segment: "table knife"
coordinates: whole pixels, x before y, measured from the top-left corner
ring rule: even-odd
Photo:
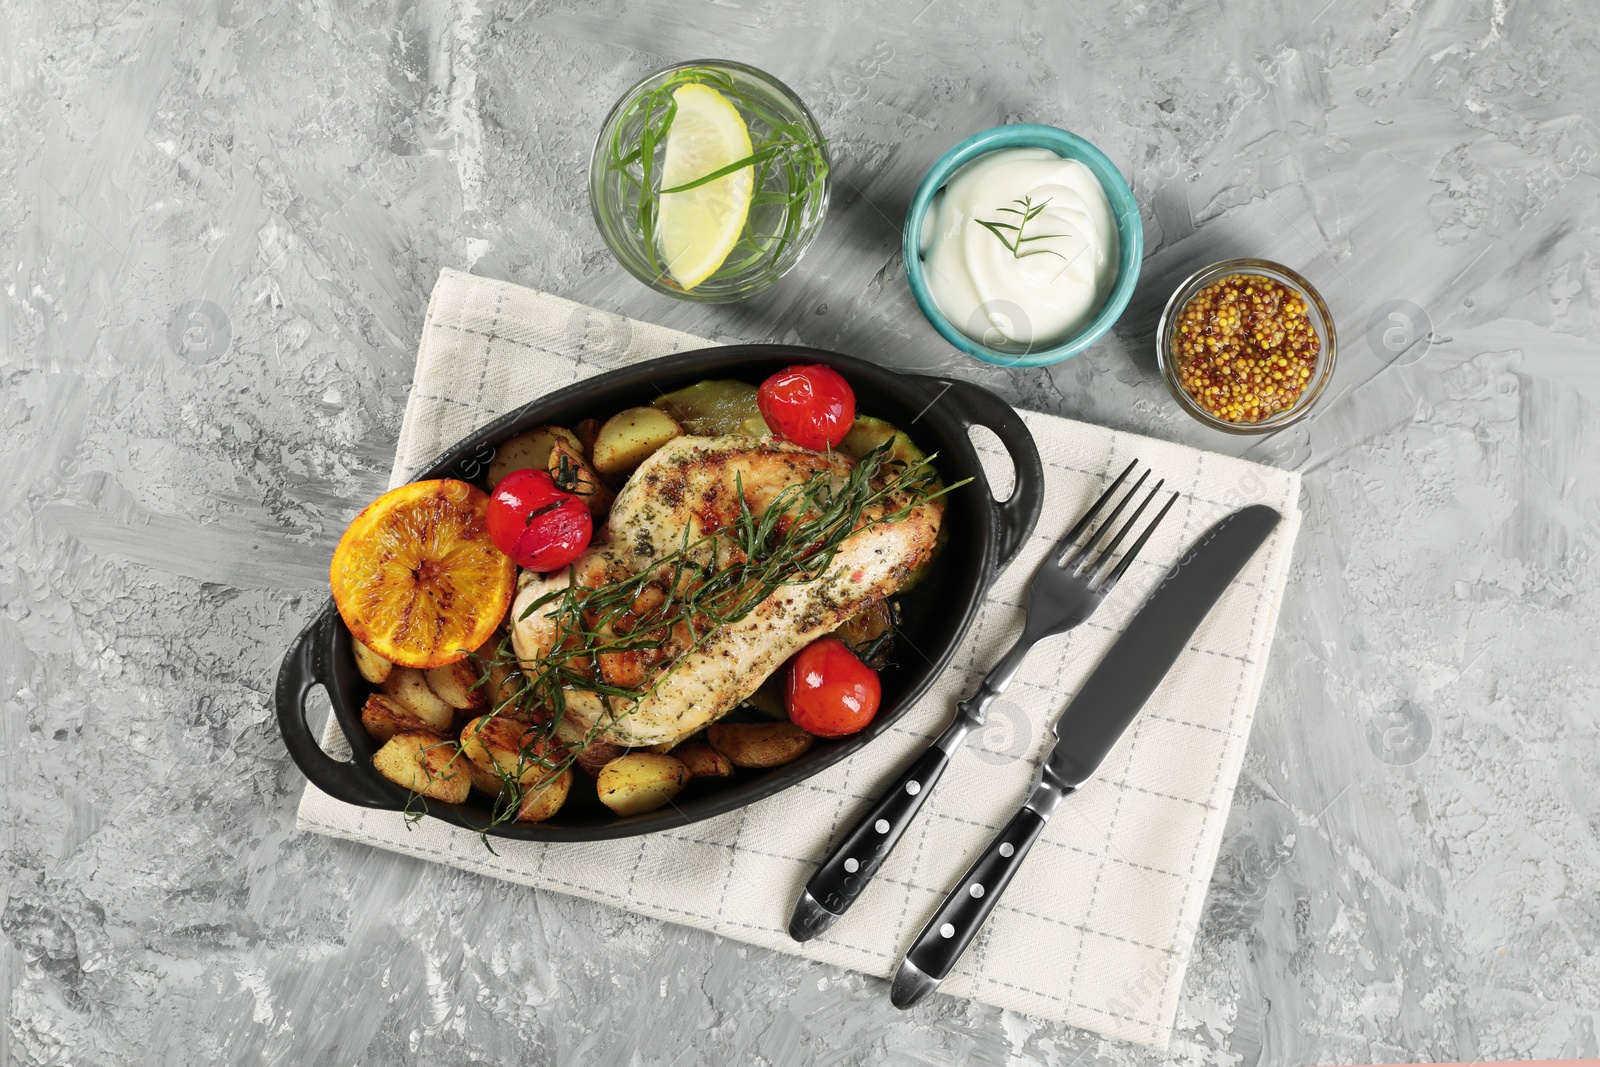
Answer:
[[[1061,801],[1088,782],[1177,659],[1204,618],[1281,519],[1278,511],[1256,504],[1228,515],[1208,530],[1166,574],[1053,725],[1056,742],[1045,759],[1028,800],[969,869],[914,940],[892,982],[891,1001],[902,1010],[916,1004],[941,983],[982,926]]]

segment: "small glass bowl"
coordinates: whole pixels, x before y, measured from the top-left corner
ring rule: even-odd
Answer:
[[[1180,284],[1165,306],[1157,329],[1157,360],[1165,384],[1185,412],[1204,425],[1224,432],[1243,435],[1267,433],[1282,429],[1303,419],[1311,410],[1331,379],[1337,356],[1337,341],[1333,319],[1319,293],[1303,276],[1280,264],[1253,258],[1240,258],[1217,262],[1197,271]],[[1261,275],[1296,291],[1305,301],[1309,321],[1320,342],[1317,365],[1299,398],[1288,408],[1257,422],[1230,422],[1219,418],[1204,409],[1184,388],[1179,380],[1173,350],[1173,335],[1181,311],[1200,290],[1226,276],[1239,273]]]
[[[814,116],[796,94],[774,77],[748,65],[722,60],[700,60],[657,70],[630,88],[610,111],[595,142],[589,169],[589,190],[593,216],[610,251],[622,266],[650,288],[678,299],[721,304],[742,299],[769,288],[794,268],[819,231],[829,203],[828,148]],[[741,242],[712,276],[690,290],[683,289],[666,273],[657,250],[650,246],[639,222],[640,186],[609,163],[617,146],[625,152],[637,146],[646,119],[640,104],[657,88],[688,81],[700,81],[729,95],[750,128],[752,142],[758,143],[779,124],[794,127],[819,148],[822,166],[770,167],[755,193],[787,195],[796,181],[801,189],[815,183],[791,215],[786,204],[758,202],[752,206]],[[786,229],[789,236],[765,252],[755,243]]]

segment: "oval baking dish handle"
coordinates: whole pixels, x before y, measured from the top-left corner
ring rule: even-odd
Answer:
[[[934,403],[948,406],[966,426],[983,425],[995,433],[1010,456],[1015,470],[1014,489],[1007,500],[992,502],[998,526],[996,573],[1008,566],[1034,529],[1042,511],[1044,480],[1041,458],[1031,433],[1019,414],[999,396],[976,384],[957,379],[927,377]]]
[[[361,768],[352,762],[336,760],[325,752],[306,720],[306,702],[311,690],[320,684],[332,692],[324,672],[326,664],[323,652],[331,643],[332,610],[326,609],[298,635],[282,661],[276,685],[276,707],[281,734],[291,757],[312,784],[325,793],[341,801],[365,807],[394,808],[394,800],[373,783],[366,780]]]

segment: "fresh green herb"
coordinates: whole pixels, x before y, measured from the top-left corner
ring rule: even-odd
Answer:
[[[824,143],[812,137],[805,127],[773,113],[764,101],[739,87],[728,73],[712,68],[684,68],[631,103],[628,111],[616,122],[606,156],[607,169],[618,174],[629,188],[643,247],[658,280],[669,276],[656,238],[660,195],[690,190],[746,168],[754,169],[752,216],[761,208],[777,209],[763,213],[761,233],[746,231],[718,274],[737,273],[766,260],[775,260],[799,235],[807,219],[807,211],[823,189],[830,169]],[[751,124],[752,148],[750,155],[693,180],[661,190],[658,166],[678,107],[673,92],[683,85],[697,83],[711,86],[730,99]],[[625,141],[623,136],[636,128],[637,132]]]
[[[1050,202],[1048,198],[1035,206],[1030,196],[1011,201],[1021,207],[1003,207],[996,210],[1001,213],[1009,213],[1019,217],[1016,223],[976,220],[979,225],[987,229],[1018,259],[1040,254],[1050,254],[1066,260],[1065,256],[1053,249],[1043,248],[1023,249],[1026,243],[1067,236],[1063,234],[1043,234],[1024,236],[1023,232],[1026,225],[1040,214]],[[1004,231],[1010,231],[1010,237]]]
[[[553,477],[553,481],[558,488],[568,493],[576,493],[580,485],[577,468],[572,462],[567,452],[563,450],[559,453],[558,468]],[[558,506],[562,501],[556,501],[554,505]]]

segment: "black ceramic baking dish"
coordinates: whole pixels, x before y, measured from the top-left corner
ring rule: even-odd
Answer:
[[[548,822],[500,824],[488,832],[501,837],[548,841],[586,841],[646,834],[716,816],[776,793],[845,758],[888,729],[926,691],[957,650],[996,576],[1008,565],[1035,526],[1042,504],[1042,465],[1032,437],[1017,413],[991,392],[963,381],[905,373],[830,352],[774,344],[704,349],[673,355],[595,376],[548,395],[485,426],[446,452],[418,478],[458,477],[482,486],[497,444],[541,424],[571,425],[586,416],[601,418],[706,378],[738,378],[756,385],[777,370],[794,363],[825,363],[840,371],[853,386],[860,412],[883,418],[907,431],[924,451],[939,453],[935,464],[948,484],[970,477],[972,481],[951,493],[944,516],[950,539],[927,579],[902,597],[903,623],[895,654],[898,664],[883,670],[881,712],[865,731],[839,740],[820,740],[796,762],[768,770],[740,770],[733,779],[695,781],[668,806],[647,814],[620,819],[601,805],[581,773],[564,808]],[[372,687],[354,670],[350,634],[330,601],[298,636],[282,661],[275,694],[280,728],[291,757],[315,786],[333,797],[355,805],[399,811],[407,807],[408,791],[384,779],[370,765],[376,745],[359,722],[361,709]],[[1016,467],[1014,490],[1003,503],[994,499],[968,432],[971,426],[986,426],[999,437]],[[321,684],[355,757],[340,761],[324,752],[305,718],[307,696]],[[475,794],[465,805],[427,802],[428,814],[477,831],[489,822],[489,803]]]

